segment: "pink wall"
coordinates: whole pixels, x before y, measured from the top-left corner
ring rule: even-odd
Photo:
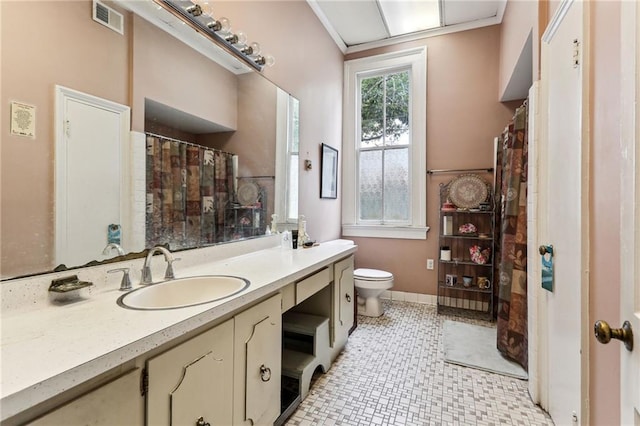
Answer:
[[[619,232],[621,224],[619,220],[619,210],[614,207],[619,205],[621,195],[619,189],[620,152],[618,146],[620,135],[620,88],[619,84],[620,68],[620,2],[591,2],[592,79],[591,84],[592,98],[590,111],[592,115],[591,130],[591,203],[590,207],[591,221],[590,298],[589,329],[596,320],[606,320],[614,327],[619,327],[620,308]],[[622,344],[618,342],[606,345],[599,344],[590,332],[590,377],[591,425],[619,424],[620,384],[620,351],[624,350]]]
[[[498,87],[500,30],[497,25],[483,28],[435,37],[389,47],[348,55],[346,59],[350,59],[422,45],[427,47],[427,169],[493,167],[493,140],[505,127],[513,115],[515,104],[504,105],[497,100]],[[456,175],[434,175],[427,178],[427,225],[431,227],[426,240],[406,240],[354,238],[360,248],[356,254],[356,266],[383,269],[393,273],[395,278],[394,290],[426,294],[436,294],[437,271],[426,269],[427,258],[438,259],[439,205],[439,184],[451,180]]]
[[[236,97],[237,87],[236,76],[196,51],[186,47],[184,43],[134,14],[133,18],[132,45],[132,130],[144,131],[144,101],[148,98],[192,115],[212,121],[231,129],[237,128],[237,101]]]
[[[501,26],[500,43],[500,64],[498,94],[498,99],[501,99],[514,72],[516,64],[526,42],[529,33],[533,30],[533,63],[532,65],[534,81],[538,79],[538,48],[539,44],[538,23],[538,1],[520,1],[510,0],[507,3]]]
[[[2,84],[2,104],[7,106],[13,100],[35,105],[37,109],[36,140],[30,140],[2,134],[1,230],[2,276],[12,276],[52,269],[54,208],[53,203],[53,156],[54,128],[53,85],[59,84],[120,103],[132,106],[132,129],[140,131],[144,128],[144,96],[168,104],[200,117],[218,109],[227,114],[226,123],[234,122],[236,110],[194,95],[193,90],[178,84],[176,76],[192,78],[217,90],[226,90],[235,84],[223,73],[217,73],[213,64],[199,55],[184,53],[176,40],[161,33],[138,18],[134,27],[130,14],[124,11],[126,32],[123,36],[91,20],[91,1],[30,2],[1,2]],[[319,147],[321,142],[341,146],[342,55],[304,0],[282,2],[216,2],[216,6],[277,58],[276,66],[265,71],[268,77],[301,101],[301,157],[312,159],[317,167],[301,176],[300,212],[307,215],[309,233],[318,240],[336,239],[340,233],[340,200],[320,200],[318,196]],[[171,50],[180,59],[173,63],[157,62],[158,57],[148,55],[159,50]],[[210,70],[208,80],[190,73],[196,68]],[[2,129],[8,129],[8,114],[3,114]],[[56,22],[56,31],[50,31],[51,22]]]
[[[305,0],[275,1],[215,1],[215,8],[219,16],[229,17],[234,29],[246,32],[250,41],[256,41],[261,44],[263,52],[273,54],[277,63],[263,73],[281,88],[300,100],[300,162],[310,158],[314,166],[311,171],[303,171],[302,165],[300,175],[299,212],[306,216],[308,233],[314,240],[323,241],[338,238],[340,234],[340,198],[333,200],[319,199],[320,144],[325,143],[341,149],[342,135],[342,102],[343,56]]]
[[[1,220],[1,276],[12,276],[51,269],[53,265],[54,185],[54,85],[60,85],[128,105],[129,87],[128,20],[125,16],[125,37],[91,20],[91,2],[66,1],[46,2],[12,2],[2,1],[0,5],[2,11],[1,34],[2,66],[1,70],[2,106],[8,108],[12,100],[36,106],[36,139],[11,136],[9,132],[9,113],[7,108],[2,115],[1,158]]]

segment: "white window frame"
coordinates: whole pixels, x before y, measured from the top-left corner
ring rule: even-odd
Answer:
[[[342,236],[412,239],[425,239],[429,229],[426,225],[426,73],[426,46],[347,61],[344,67],[343,158],[342,227]],[[358,220],[359,209],[357,152],[358,144],[358,115],[360,98],[358,76],[370,74],[374,72],[392,71],[402,68],[409,68],[411,81],[410,108],[409,114],[411,134],[409,171],[410,175],[410,220],[408,225],[380,224],[373,224]]]
[[[289,189],[292,184],[289,180],[289,173],[291,162],[295,159],[299,162],[299,151],[293,152],[290,145],[292,139],[293,127],[291,116],[292,105],[294,98],[282,90],[277,89],[277,117],[276,140],[276,162],[274,212],[278,218],[278,229],[283,228],[289,228],[293,225],[297,225],[297,218],[289,218],[291,207],[289,204]],[[298,211],[299,205],[295,207]],[[298,170],[300,166],[298,163]]]

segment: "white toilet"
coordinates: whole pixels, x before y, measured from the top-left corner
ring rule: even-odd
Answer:
[[[393,275],[385,271],[373,269],[359,268],[354,271],[354,283],[358,295],[357,299],[358,303],[358,314],[373,317],[380,317],[383,313],[383,308],[380,299],[380,295],[386,290],[393,288]]]

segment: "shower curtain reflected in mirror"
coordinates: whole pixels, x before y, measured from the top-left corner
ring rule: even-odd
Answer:
[[[498,298],[497,311],[497,348],[505,356],[518,362],[526,371],[528,363],[527,308],[527,200],[528,110],[526,102],[517,109],[514,118],[505,131],[499,138],[497,146],[496,183],[496,198],[499,202],[496,228],[497,232],[498,250],[495,256],[497,265],[496,270]]]
[[[146,247],[168,244],[171,250],[197,247],[223,241],[223,233],[224,211],[229,201],[232,188],[232,155],[180,141],[147,135],[146,188]]]

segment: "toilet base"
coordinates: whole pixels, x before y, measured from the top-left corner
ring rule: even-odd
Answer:
[[[358,304],[357,311],[358,315],[361,315],[371,317],[380,317],[383,313],[383,307],[381,301],[379,297],[372,297],[365,299],[361,297],[358,297]]]

